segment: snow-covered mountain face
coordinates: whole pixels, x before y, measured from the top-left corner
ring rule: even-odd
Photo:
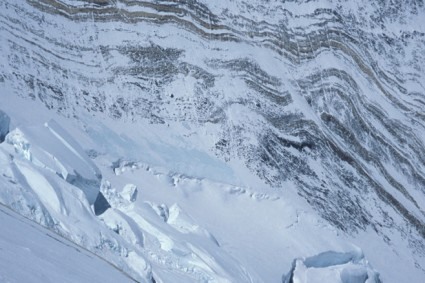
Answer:
[[[313,276],[319,267],[325,269],[324,276],[335,276],[348,283],[350,275],[361,283],[378,277],[356,247],[360,247],[385,282],[419,281],[425,274],[425,104],[425,4],[421,1],[194,1],[29,0],[25,1],[0,0],[0,139],[1,185],[0,201],[106,258],[138,280],[162,282],[188,281],[273,282],[302,280],[301,274]],[[96,217],[91,210],[92,204],[100,215]]]

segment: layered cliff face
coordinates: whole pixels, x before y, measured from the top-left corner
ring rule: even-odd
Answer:
[[[207,150],[226,162],[241,160],[246,167],[279,193],[290,182],[320,216],[337,228],[350,235],[371,229],[391,246],[392,238],[401,238],[411,247],[418,268],[424,270],[425,242],[425,107],[425,32],[424,28],[425,8],[423,1],[319,1],[224,1],[218,4],[207,1],[88,1],[15,1],[1,0],[0,8],[0,87],[16,95],[38,101],[64,116],[77,120],[88,113],[96,117],[105,115],[129,124],[143,121],[158,125],[185,123],[198,135],[204,135]]]

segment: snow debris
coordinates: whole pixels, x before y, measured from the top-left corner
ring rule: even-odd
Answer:
[[[129,184],[125,185],[121,193],[122,198],[130,202],[132,202],[136,201],[138,193],[138,190],[136,185],[132,184]]]
[[[6,137],[5,140],[7,143],[13,145],[17,154],[30,161],[32,161],[30,149],[30,144],[26,138],[25,139],[24,135],[21,130],[17,128],[9,133]]]
[[[112,208],[120,208],[127,207],[132,201],[131,202],[132,196],[135,201],[137,198],[137,188],[135,185],[134,187],[125,185],[124,188],[122,192],[118,192],[115,188],[111,186],[111,183],[107,180],[103,180],[101,186],[100,191],[106,200]],[[133,191],[132,193],[132,189],[136,189]],[[126,193],[125,190],[129,190]]]
[[[169,209],[167,205],[165,204],[157,205],[149,203],[157,214],[162,218],[164,222],[167,222],[169,217]]]
[[[180,208],[177,204],[173,204],[169,209],[169,216],[167,220],[167,223],[171,225],[173,227],[180,232],[185,234],[190,233],[195,233],[199,231],[200,229],[199,225],[196,225],[194,220]]]

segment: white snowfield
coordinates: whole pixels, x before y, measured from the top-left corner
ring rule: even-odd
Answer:
[[[274,192],[237,163],[222,163],[204,150],[204,158],[197,161],[211,165],[204,171],[192,170],[198,174],[190,175],[175,172],[184,165],[167,162],[170,157],[183,155],[188,151],[202,150],[203,138],[191,136],[190,145],[180,138],[192,130],[152,125],[142,123],[128,127],[110,119],[108,128],[93,117],[71,120],[44,109],[42,105],[8,95],[4,108],[11,119],[11,128],[5,142],[0,144],[0,202],[96,254],[140,282],[283,282],[356,282],[421,282],[424,272],[414,268],[410,251],[401,239],[390,246],[373,231],[360,232],[356,235],[345,234],[323,221],[288,184],[285,190]],[[46,266],[28,262],[19,278],[19,282],[32,282],[31,272],[39,268],[45,279],[54,282],[58,272],[73,262],[72,256],[64,262],[46,247],[38,252],[42,258],[60,266],[53,270]],[[111,207],[99,216],[95,216],[84,184],[68,181],[71,174],[90,180],[102,180],[99,189]],[[19,265],[2,260],[0,273],[3,278],[16,278],[15,268]],[[61,273],[72,282],[94,282],[85,280],[87,274],[75,261],[76,274]],[[20,246],[31,250],[41,246],[38,241],[25,240]],[[2,230],[14,231],[14,217],[2,223]],[[222,169],[228,172],[221,179],[217,177]],[[108,277],[101,282],[121,282]],[[107,274],[111,268],[107,266],[101,268]],[[59,135],[53,134],[45,121]],[[0,240],[8,235],[0,232]],[[94,160],[87,159],[87,151]],[[37,117],[30,116],[36,110]],[[233,182],[229,182],[229,176],[233,176]]]

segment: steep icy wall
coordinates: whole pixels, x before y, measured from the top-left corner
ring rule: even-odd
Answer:
[[[418,256],[425,255],[425,121],[424,54],[425,36],[424,29],[425,9],[423,1],[264,1],[108,1],[15,1],[1,0],[0,5],[0,86],[19,95],[41,101],[48,107],[70,117],[78,117],[82,111],[97,114],[101,113],[131,122],[146,119],[154,123],[188,122],[194,127],[212,133],[210,147],[223,160],[242,159],[249,168],[274,187],[281,188],[286,181],[296,182],[300,194],[326,219],[341,230],[351,233],[372,228],[390,243],[394,230],[406,240]]]

